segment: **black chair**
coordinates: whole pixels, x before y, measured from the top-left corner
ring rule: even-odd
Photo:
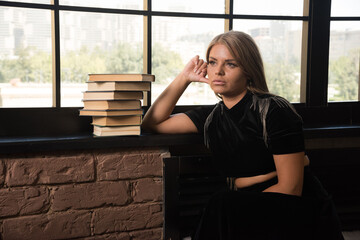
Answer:
[[[223,190],[227,188],[226,178],[220,176],[216,170],[212,165],[210,156],[182,156],[163,159],[164,165],[164,201],[165,205],[164,212],[164,240],[176,240],[183,239],[193,234],[200,219],[203,208],[208,200],[215,192]]]

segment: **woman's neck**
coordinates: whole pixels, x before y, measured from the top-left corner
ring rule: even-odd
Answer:
[[[230,109],[234,106],[246,95],[247,91],[247,89],[246,89],[239,94],[234,96],[224,96],[223,94],[222,99],[225,105],[228,109]]]

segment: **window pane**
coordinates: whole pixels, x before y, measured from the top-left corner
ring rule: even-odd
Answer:
[[[51,18],[51,12],[47,10],[39,10],[29,9],[0,7],[0,107],[51,107],[52,103],[52,83]]]
[[[224,14],[225,12],[225,0],[195,0],[197,1],[191,0],[153,0],[152,3],[152,10],[155,11],[181,12],[202,13],[211,13]]]
[[[292,102],[300,102],[300,90],[301,68],[301,51],[302,29],[302,21],[256,20],[234,20],[234,30],[237,30],[245,32],[251,35],[257,43],[263,58],[267,82],[270,92],[281,96]]]
[[[61,52],[61,106],[82,106],[82,91],[86,90],[86,83],[89,73],[142,73],[143,69],[143,61],[142,57],[143,53],[143,16],[111,14],[68,12],[61,12],[60,18]]]
[[[358,100],[359,82],[359,69],[360,61],[359,57],[360,53],[360,21],[342,21],[340,22],[331,22],[331,24],[329,58],[329,76],[328,97],[329,101],[341,101]]]
[[[282,15],[299,16],[303,16],[303,4],[304,0],[271,0],[273,1],[265,0],[251,0],[253,1],[245,0],[234,0],[234,14],[238,14],[261,15]]]
[[[152,99],[155,100],[158,96],[183,68],[188,61],[197,54],[204,60],[206,49],[213,37],[223,32],[224,24],[223,20],[214,19],[182,18],[160,17],[153,17],[153,44],[152,71],[156,77],[156,81],[153,85],[152,90]],[[192,83],[181,97],[178,103],[180,105],[203,104],[211,104],[217,102],[215,95],[208,85],[203,83]]]
[[[18,2],[33,3],[45,4],[49,4],[52,2],[49,0],[12,0],[12,2]]]
[[[59,4],[61,5],[80,6],[88,7],[109,8],[129,9],[142,10],[143,8],[143,0],[101,0],[103,1],[95,0],[59,0]]]
[[[332,0],[331,3],[331,15],[334,16],[360,16],[360,1],[358,0]]]

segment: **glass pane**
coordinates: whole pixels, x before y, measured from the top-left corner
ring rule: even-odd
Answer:
[[[153,36],[152,40],[153,44],[152,71],[156,76],[156,80],[152,88],[152,100],[155,100],[158,96],[183,68],[188,61],[197,54],[204,59],[207,47],[212,38],[223,32],[224,26],[224,21],[216,19],[181,18],[157,17],[153,17]],[[211,104],[218,101],[210,87],[202,83],[192,83],[181,97],[178,103],[180,105],[205,104]]]
[[[51,2],[51,0],[13,0],[10,2],[18,2],[33,3],[46,4],[50,4]]]
[[[331,15],[334,16],[360,16],[360,1],[358,0],[332,0],[331,3]]]
[[[256,42],[261,52],[264,64],[267,82],[270,92],[281,96],[292,102],[300,102],[300,87],[301,71],[302,21],[289,21],[267,20],[234,20],[234,30],[246,32],[252,36]]]
[[[360,21],[344,21],[339,22],[331,22],[329,58],[329,76],[328,97],[329,101],[345,101],[358,100],[359,82],[359,69],[360,61],[359,57],[360,53]]]
[[[265,0],[234,0],[234,14],[238,14],[261,15],[280,15],[299,16],[303,16],[303,6],[304,0],[271,0],[273,1]]]
[[[111,14],[68,12],[61,12],[60,18],[61,52],[61,106],[82,106],[82,91],[86,90],[86,83],[89,73],[142,73],[143,69],[143,16]]]
[[[52,56],[51,33],[51,12],[47,10],[39,10],[29,9],[0,7],[0,106],[9,108],[12,107],[52,107]]]
[[[143,8],[143,0],[101,0],[103,1],[95,0],[59,0],[59,4],[61,5],[80,6],[89,7],[108,8],[129,9],[142,10]]]
[[[224,14],[225,12],[225,0],[195,0],[197,1],[189,0],[153,0],[152,3],[152,10],[155,11],[181,12],[202,13],[211,13]]]

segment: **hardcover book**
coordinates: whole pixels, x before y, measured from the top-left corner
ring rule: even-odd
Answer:
[[[128,110],[110,110],[112,109],[104,110],[96,110],[80,109],[80,116],[118,116],[137,115],[141,115],[143,114],[143,110],[142,109]]]
[[[83,100],[116,100],[135,99],[142,99],[143,97],[143,92],[141,91],[86,91],[84,92],[83,93]]]
[[[86,90],[91,91],[150,91],[151,82],[117,82],[111,81],[113,82],[87,82],[88,89]]]
[[[141,133],[141,127],[139,126],[122,126],[110,127],[106,127],[96,126],[95,124],[93,134],[96,136],[121,136],[136,135],[140,135]]]
[[[93,120],[92,124],[94,125],[101,126],[122,126],[135,125],[139,125],[141,124],[142,116],[111,116],[105,117],[97,116],[93,116]]]
[[[84,109],[91,110],[106,110],[110,109],[117,110],[122,110],[131,109],[129,110],[141,109],[141,101],[139,100],[87,100],[83,101],[84,105]]]
[[[155,80],[155,76],[150,74],[89,74],[89,81],[131,81],[142,82],[140,81],[154,82]]]

